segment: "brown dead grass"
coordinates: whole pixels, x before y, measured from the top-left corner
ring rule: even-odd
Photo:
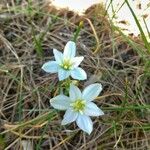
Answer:
[[[22,1],[18,6],[14,1],[10,2],[7,8],[5,0],[1,5],[0,22],[0,117],[1,125],[0,130],[3,135],[0,138],[0,142],[4,139],[3,143],[6,149],[13,149],[17,150],[21,149],[21,140],[30,140],[35,148],[42,137],[40,149],[49,150],[47,149],[68,150],[73,149],[110,150],[114,149],[125,150],[148,150],[150,147],[149,143],[150,141],[150,119],[149,110],[142,107],[148,106],[150,96],[149,92],[150,88],[149,83],[150,81],[148,77],[144,75],[144,63],[142,59],[134,49],[118,34],[112,31],[111,26],[106,17],[103,10],[97,6],[92,7],[86,11],[86,15],[81,17],[71,11],[63,10],[59,11],[52,7],[47,7],[46,3],[39,3],[36,0],[33,6],[34,11],[32,11],[31,18],[26,10],[28,4]],[[94,126],[94,130],[90,136],[77,129],[76,125],[72,124],[64,127],[60,125],[63,113],[54,112],[49,122],[48,117],[53,109],[49,106],[49,101],[53,96],[57,87],[58,79],[55,74],[50,75],[42,71],[41,67],[43,63],[53,58],[52,49],[55,48],[62,50],[67,41],[71,39],[76,28],[80,21],[84,21],[84,26],[77,41],[78,55],[84,55],[85,59],[81,66],[88,72],[88,81],[81,82],[80,87],[82,88],[86,85],[96,82],[101,82],[103,86],[103,91],[100,98],[96,100],[97,105],[105,112],[104,116],[97,118],[93,118]],[[47,30],[42,42],[43,56],[41,59],[36,53],[32,30],[33,26],[36,37]],[[136,38],[135,42],[144,50],[142,42]],[[21,9],[9,10],[15,6],[23,8]],[[139,109],[134,109],[135,105]]]

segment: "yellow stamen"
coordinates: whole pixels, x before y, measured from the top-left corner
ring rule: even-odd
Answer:
[[[83,114],[83,111],[85,107],[85,101],[80,99],[77,99],[76,101],[71,104],[71,106],[72,106],[74,111],[79,112],[82,114]]]
[[[63,63],[60,65],[63,69],[68,70],[70,70],[72,66],[72,64],[70,60],[66,59],[64,59]]]

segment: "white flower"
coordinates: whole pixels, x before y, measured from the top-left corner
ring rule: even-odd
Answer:
[[[69,41],[66,45],[63,54],[57,50],[55,49],[53,49],[54,56],[56,61],[50,61],[45,63],[42,67],[43,70],[49,73],[57,73],[58,71],[58,77],[60,81],[65,79],[67,78],[71,75],[72,78],[80,80],[84,80],[87,79],[87,75],[85,71],[82,68],[78,67],[84,58],[83,56],[79,57],[75,57],[76,51],[76,46],[74,42],[73,41]]]
[[[56,109],[62,110],[66,110],[64,117],[61,124],[64,125],[65,125],[74,121],[76,121],[78,127],[89,134],[92,132],[93,128],[93,124],[89,116],[99,116],[104,114],[102,110],[97,107],[92,101],[93,100],[97,97],[102,90],[102,85],[97,83],[93,84],[92,84],[85,88],[81,94],[81,92],[78,87],[77,87],[73,85],[70,86],[69,95],[69,97],[68,97],[64,95],[59,95],[55,97],[50,100],[51,105]]]

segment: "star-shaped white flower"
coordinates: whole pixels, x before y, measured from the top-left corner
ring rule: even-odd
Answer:
[[[81,92],[79,88],[73,85],[70,86],[69,95],[69,97],[68,97],[64,95],[59,95],[55,97],[50,100],[51,105],[56,109],[62,110],[66,110],[64,117],[61,124],[64,125],[76,121],[78,127],[89,134],[92,132],[93,128],[93,124],[89,116],[99,116],[104,114],[102,110],[97,107],[92,101],[93,100],[99,95],[102,90],[102,85],[97,83],[93,84],[92,84],[85,88],[81,94]]]
[[[56,61],[50,61],[45,63],[42,67],[43,70],[49,73],[57,73],[58,71],[58,77],[60,81],[65,79],[69,77],[70,76],[74,79],[83,80],[87,79],[87,75],[85,71],[81,68],[79,66],[82,61],[84,58],[83,56],[77,57],[75,57],[76,51],[76,44],[72,41],[70,41],[66,44],[63,55],[59,50],[53,49],[54,56]]]

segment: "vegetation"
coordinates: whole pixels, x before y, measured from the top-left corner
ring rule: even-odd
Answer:
[[[4,150],[13,149],[18,150],[23,149],[23,142],[33,146],[35,150],[72,149],[76,150],[87,149],[109,150],[113,149],[126,150],[148,150],[150,147],[150,71],[150,46],[142,29],[136,15],[130,6],[129,2],[125,0],[129,7],[139,28],[142,38],[135,38],[131,36],[127,36],[109,20],[102,5],[95,6],[88,9],[83,17],[67,10],[57,10],[50,6],[44,1],[31,0],[25,3],[23,0],[1,0],[0,3],[0,125],[0,149]],[[98,82],[104,86],[101,95],[94,101],[103,111],[105,115],[92,119],[94,124],[93,132],[89,135],[76,128],[76,124],[61,126],[60,123],[64,114],[63,112],[58,112],[51,107],[49,102],[52,97],[54,97],[60,93],[59,88],[58,79],[55,74],[48,74],[41,69],[42,65],[47,61],[53,59],[53,47],[62,50],[67,42],[67,41],[74,39],[76,42],[79,55],[84,56],[84,60],[81,65],[86,71],[88,76],[88,80],[80,82],[79,86],[81,90],[86,86],[93,83]],[[83,21],[82,28],[78,33],[78,25]]]

